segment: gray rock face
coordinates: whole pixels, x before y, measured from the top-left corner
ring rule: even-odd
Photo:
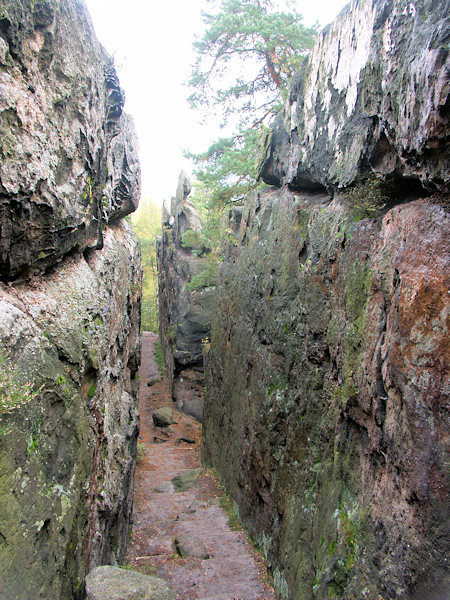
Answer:
[[[409,178],[420,182],[428,189],[448,190],[447,179],[449,170],[448,145],[449,43],[448,1],[361,0],[350,4],[320,36],[292,86],[285,108],[267,140],[266,153],[260,176],[271,185],[288,184],[295,189],[329,189],[346,187],[360,177],[371,173],[382,178]]]
[[[189,285],[193,278],[208,271],[208,259],[206,251],[188,246],[185,234],[193,234],[201,232],[201,223],[195,207],[187,199],[192,187],[186,175],[181,172],[176,197],[172,200],[171,215],[165,211],[163,215],[163,232],[157,248],[158,256],[160,311],[160,337],[164,352],[172,395],[177,404],[177,408],[199,420],[202,418],[204,373],[203,368],[202,341],[209,337],[214,279],[205,278],[204,282],[195,289],[189,289]]]
[[[133,379],[140,361],[139,312],[141,277],[138,247],[126,222],[105,231],[104,248],[85,260],[83,255],[65,260],[52,273],[12,287],[0,284],[0,346],[12,364],[13,383],[18,386],[27,381],[34,381],[34,387],[42,391],[34,398],[23,392],[22,405],[9,412],[0,411],[0,454],[2,478],[5,483],[0,490],[0,597],[5,598],[23,598],[40,588],[47,598],[71,598],[84,579],[86,563],[92,566],[123,560],[130,522],[138,429],[137,401]]]
[[[5,599],[42,598],[69,599],[82,597],[86,571],[96,565],[121,561],[125,553],[131,513],[138,421],[135,375],[140,361],[140,321],[141,279],[140,252],[131,228],[120,218],[138,206],[140,177],[135,133],[130,119],[122,111],[124,99],[111,61],[97,41],[84,4],[77,0],[7,2],[0,7],[0,350],[0,597]]]
[[[449,391],[445,351],[448,334],[448,271],[450,240],[447,210],[438,203],[424,199],[401,204],[372,219],[353,221],[341,199],[282,190],[265,193],[249,201],[242,218],[239,245],[231,248],[221,270],[206,367],[208,393],[204,407],[203,459],[218,470],[239,509],[239,515],[263,550],[273,572],[278,596],[294,600],[364,597],[409,600],[440,597],[450,580],[447,562],[449,533],[446,514],[450,493],[445,458],[449,451],[445,407]]]
[[[108,566],[101,566],[93,570],[86,578],[86,591],[87,595],[86,600],[175,600],[175,596],[168,583],[161,579],[149,576],[136,572]]]
[[[131,119],[123,113],[124,94],[119,85],[111,60],[95,38],[91,21],[83,5],[77,0],[22,2],[7,0],[2,5],[0,37],[0,277],[7,280],[46,270],[69,253],[102,246],[104,225],[135,210],[139,198],[140,170],[137,154],[137,143]]]

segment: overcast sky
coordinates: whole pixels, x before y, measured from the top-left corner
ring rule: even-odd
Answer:
[[[206,0],[86,0],[99,40],[115,58],[121,85],[125,89],[126,97],[125,109],[135,120],[139,141],[142,172],[142,195],[159,203],[173,196],[176,190],[178,175],[182,168],[191,174],[192,166],[182,155],[183,148],[199,153],[205,149],[219,136],[219,130],[211,124],[199,125],[201,115],[189,109],[186,100],[190,90],[182,84],[189,77],[190,67],[195,61],[192,45],[195,33],[200,34],[204,30],[200,12],[207,7]],[[304,17],[305,25],[312,25],[317,20],[322,26],[331,22],[349,0],[299,0],[296,4],[298,10]]]

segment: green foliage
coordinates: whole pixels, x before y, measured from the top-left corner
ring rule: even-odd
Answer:
[[[154,350],[155,356],[155,360],[157,364],[161,376],[165,376],[166,370],[165,365],[164,356],[161,344],[160,342],[156,342]]]
[[[158,332],[158,278],[156,254],[156,238],[161,232],[161,207],[155,203],[149,200],[143,199],[140,204],[138,209],[131,217],[131,223],[141,243],[142,261],[144,271],[143,280],[142,321],[142,330],[147,331]]]
[[[331,541],[328,548],[328,555],[331,557],[333,557],[336,551],[337,543],[337,539],[335,539]]]
[[[89,175],[86,177],[86,181],[82,196],[83,201],[88,200],[89,204],[92,204],[93,200],[93,183],[91,178]]]
[[[217,278],[220,262],[216,257],[213,256],[208,258],[205,269],[204,269],[192,277],[192,278],[186,285],[186,289],[191,292],[199,290],[203,288],[214,286],[217,282]]]
[[[199,256],[211,250],[210,241],[207,236],[206,232],[200,231],[186,230],[182,236],[181,245],[185,248],[191,249],[193,253]]]
[[[343,197],[345,203],[348,207],[353,218],[356,221],[366,218],[372,218],[390,201],[389,185],[375,178],[371,178],[360,184],[344,192]]]
[[[306,28],[301,22],[301,16],[293,8],[288,12],[279,11],[275,0],[223,0],[214,11],[203,13],[205,28],[203,36],[194,42],[197,58],[188,83],[193,91],[189,99],[191,106],[208,112],[219,111],[224,126],[232,116],[238,131],[232,136],[219,139],[206,152],[198,154],[186,153],[199,166],[196,177],[210,188],[213,204],[221,206],[240,201],[253,189],[257,187],[258,140],[261,126],[278,112],[286,95],[288,82],[294,72],[300,65],[306,52],[314,43],[316,28]],[[224,80],[228,85],[222,88]]]
[[[26,377],[18,366],[11,364],[9,357],[6,353],[0,351],[0,413],[9,413],[22,406],[30,402],[38,396],[42,388],[35,390],[35,386],[33,380],[26,379]]]
[[[88,392],[88,398],[91,399],[94,397],[96,390],[96,385],[94,382],[90,388]]]
[[[250,116],[260,120],[278,110],[280,102],[280,92],[286,90],[288,81],[300,63],[305,51],[311,47],[317,30],[305,27],[301,22],[301,16],[294,8],[288,12],[278,11],[275,0],[222,0],[217,10],[203,13],[205,30],[202,38],[193,43],[197,58],[188,83],[194,90],[189,99],[191,106],[197,108],[203,106],[220,106],[225,119],[232,114],[239,114],[243,120]],[[233,81],[226,87],[221,87],[224,76],[233,73]]]
[[[258,138],[260,134],[257,128],[242,129],[234,137],[220,138],[203,153],[199,154],[186,153],[187,158],[192,159],[197,166],[195,173],[197,179],[209,192],[209,204],[216,209],[234,203],[241,203],[251,190],[264,187],[263,183],[257,181],[257,166],[259,155]]]
[[[220,499],[220,505],[222,509],[224,509],[228,516],[228,524],[231,530],[242,530],[242,526],[239,520],[238,516],[233,507],[232,501],[226,492],[224,492]]]
[[[217,201],[213,187],[210,183],[200,181],[198,178],[194,183],[194,191],[190,198],[196,209],[202,221],[202,226],[201,237],[203,245],[207,248],[210,255],[217,256],[220,254],[220,243],[222,238],[221,231],[221,221],[226,207]]]
[[[138,442],[137,445],[137,461],[140,461],[144,459],[145,457],[145,453],[146,447],[144,442]]]

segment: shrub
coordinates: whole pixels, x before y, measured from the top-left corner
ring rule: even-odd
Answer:
[[[186,285],[186,290],[192,292],[204,288],[216,285],[220,261],[212,257],[208,261],[206,267],[201,271],[192,277],[190,281]]]
[[[373,218],[390,200],[389,188],[386,183],[374,178],[372,178],[347,190],[343,194],[343,200],[349,209],[352,216],[355,221],[365,218]]]
[[[211,249],[211,245],[209,241],[201,231],[188,230],[183,233],[181,241],[182,248],[191,249],[195,255],[200,256],[206,252],[209,252]]]

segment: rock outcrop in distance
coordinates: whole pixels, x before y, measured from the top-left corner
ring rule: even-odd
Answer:
[[[212,311],[211,342],[206,361],[207,395],[204,408],[204,462],[218,469],[243,521],[260,546],[273,573],[277,594],[281,600],[339,599],[437,600],[446,597],[450,588],[448,562],[449,551],[448,396],[448,302],[450,251],[448,216],[448,2],[363,0],[353,3],[321,35],[294,82],[285,107],[269,134],[261,174],[265,181],[278,187],[250,196],[239,218],[233,215],[238,234],[229,245],[224,238],[224,261],[214,293],[217,308]]]
[[[82,598],[85,574],[95,565],[120,563],[124,556],[130,522],[138,424],[135,375],[140,361],[140,306],[142,279],[139,247],[130,226],[121,219],[137,207],[140,193],[140,173],[135,132],[131,118],[123,112],[124,97],[111,59],[97,41],[85,4],[80,0],[5,0],[0,7],[0,480],[0,597],[5,600]]]
[[[202,247],[201,236],[202,224],[195,208],[188,198],[191,191],[191,183],[183,171],[179,177],[176,195],[172,200],[170,214],[164,207],[162,218],[162,235],[157,244],[159,283],[159,299],[160,337],[165,359],[172,396],[179,409],[200,421],[202,420],[204,387],[203,346],[209,339],[213,291],[216,277],[211,272],[208,255],[209,249]]]

